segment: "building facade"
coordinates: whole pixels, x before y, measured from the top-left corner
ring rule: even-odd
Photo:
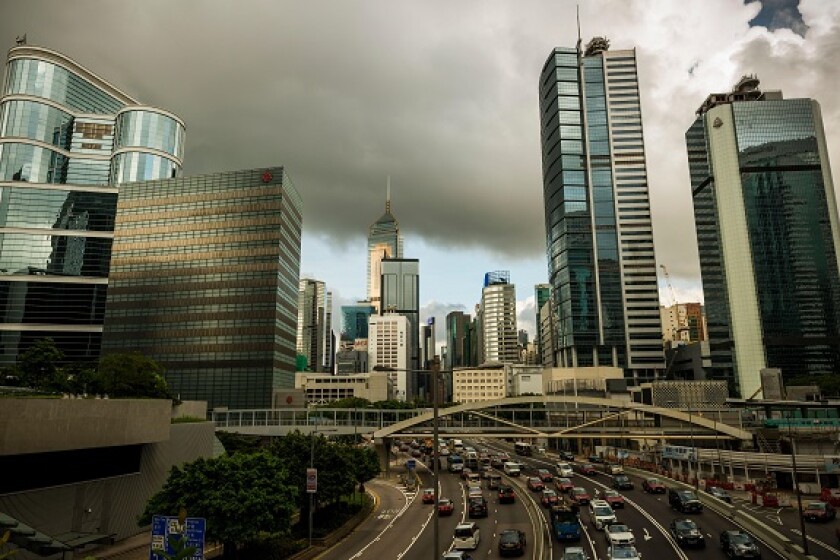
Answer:
[[[492,362],[515,363],[520,359],[518,344],[518,337],[516,315],[516,301],[515,286],[509,282],[509,274],[506,270],[485,274],[485,284],[482,290],[481,309],[482,349],[482,363]]]
[[[452,402],[463,403],[489,401],[506,398],[508,385],[506,370],[502,363],[486,364],[479,367],[457,368],[452,371]]]
[[[696,303],[676,303],[668,307],[660,306],[660,313],[663,330],[663,337],[666,347],[670,347],[680,343],[692,343],[706,340],[705,318],[702,304]]]
[[[422,369],[420,351],[419,286],[419,261],[415,259],[385,259],[380,262],[381,270],[381,289],[380,298],[382,315],[395,313],[404,316],[408,323],[408,329],[406,342],[408,354],[408,369],[413,370],[407,377],[407,399],[413,398],[416,392],[420,391],[422,382],[421,375],[416,371]]]
[[[303,390],[308,404],[326,404],[338,400],[348,398],[362,398],[374,402],[389,400],[393,398],[392,382],[387,373],[365,373],[350,375],[337,376],[304,372],[297,372],[295,376],[295,388]]]
[[[121,185],[103,343],[105,351],[135,351],[151,357],[163,365],[173,393],[185,399],[206,400],[210,407],[270,408],[273,390],[294,387],[297,311],[303,202],[283,167],[276,167]]]
[[[446,316],[446,351],[445,369],[460,367],[478,365],[471,359],[476,346],[474,326],[470,315],[460,311],[453,311]]]
[[[311,279],[300,279],[299,283],[298,300],[297,335],[296,351],[298,355],[306,358],[308,371],[331,372],[333,360],[332,337],[332,293],[327,291],[325,282]]]
[[[539,82],[546,233],[550,284],[557,319],[556,362],[559,366],[614,366],[623,368],[628,376],[642,379],[656,376],[664,367],[657,281],[635,50],[609,51],[609,41],[596,37],[584,48],[554,48],[543,67]]]
[[[761,392],[760,371],[766,368],[780,368],[785,379],[806,375],[835,375],[840,368],[840,227],[819,103],[810,99],[783,99],[781,92],[763,92],[756,77],[744,76],[730,93],[711,94],[700,108],[686,136],[711,355],[710,378],[728,381],[731,393],[748,399]]]
[[[384,214],[369,227],[368,240],[368,261],[367,296],[368,300],[374,308],[375,313],[380,313],[382,308],[380,303],[381,291],[381,263],[383,259],[401,259],[403,255],[403,242],[398,222],[391,212],[390,190],[389,188]]]
[[[542,318],[541,314],[544,306],[551,298],[551,288],[550,284],[535,284],[535,305],[536,315],[535,319],[536,329],[535,335],[536,353],[541,363],[543,353],[542,342],[543,337],[542,328]]]
[[[342,322],[341,341],[352,342],[358,339],[368,339],[368,326],[370,317],[374,312],[374,308],[364,302],[357,305],[345,306],[341,306],[342,316]]]
[[[371,316],[369,327],[368,350],[368,362],[370,371],[375,371],[379,368],[396,370],[388,374],[393,384],[394,397],[399,400],[406,400],[410,398],[408,381],[409,348],[408,347],[409,325],[406,317],[398,314],[387,314]]]
[[[9,50],[0,106],[0,348],[0,366],[10,365],[38,339],[51,338],[69,362],[96,361],[100,352],[119,183],[175,177],[181,174],[185,133],[184,122],[172,113],[144,105],[67,56],[48,49],[23,44]]]

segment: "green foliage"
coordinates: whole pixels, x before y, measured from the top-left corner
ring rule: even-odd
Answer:
[[[60,363],[64,359],[64,355],[51,338],[38,339],[32,346],[19,355],[17,365],[22,385],[30,387],[42,389],[61,390],[66,385],[67,377],[60,369]]]
[[[7,530],[0,539],[0,549],[5,549],[7,546],[11,536],[11,532]],[[5,560],[10,558],[18,552],[18,550],[7,550],[9,551],[0,552],[0,560]]]
[[[359,397],[349,397],[333,401],[323,406],[323,408],[344,408],[351,409],[358,408],[362,409],[371,407],[371,402],[367,399]]]
[[[173,550],[172,555],[164,551],[158,551],[157,554],[164,557],[167,560],[185,560],[192,557],[198,549],[195,547],[191,547],[187,545],[188,541],[186,535],[170,534],[168,538],[169,547]]]
[[[373,404],[373,408],[397,410],[412,409],[417,408],[413,402],[401,401],[392,399],[390,400],[378,401]]]
[[[284,534],[288,532],[297,492],[289,480],[290,466],[274,455],[263,452],[252,454],[234,454],[212,459],[199,459],[180,468],[174,466],[163,488],[150,499],[139,521],[140,526],[150,524],[153,515],[177,515],[183,506],[192,517],[204,517],[207,522],[207,539],[234,545],[258,539],[265,533]]]
[[[155,361],[138,353],[124,353],[122,354],[110,354],[102,357],[99,363],[98,372],[102,385],[103,391],[110,396],[121,397],[171,398],[167,384],[163,376],[163,368]]]
[[[242,453],[246,454],[255,453],[260,451],[264,448],[261,438],[258,436],[247,435],[221,431],[217,431],[216,434],[228,454],[231,455],[238,453]]]
[[[379,458],[374,448],[369,447],[347,446],[347,452],[356,482],[361,484],[374,478],[380,473]]]
[[[190,416],[180,416],[182,417],[173,418],[171,421],[172,424],[193,423],[199,423],[208,421],[206,418]]]

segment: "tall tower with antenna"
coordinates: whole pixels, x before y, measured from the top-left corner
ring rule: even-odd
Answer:
[[[367,299],[375,309],[375,314],[379,314],[381,310],[380,294],[381,272],[381,261],[386,258],[403,258],[403,242],[398,222],[391,212],[390,176],[387,177],[385,211],[369,228],[368,242],[367,293]]]

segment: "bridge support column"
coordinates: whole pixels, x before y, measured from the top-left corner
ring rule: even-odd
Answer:
[[[392,443],[390,438],[385,437],[380,441],[375,441],[374,445],[379,459],[380,472],[384,473],[385,478],[390,478],[390,451]]]

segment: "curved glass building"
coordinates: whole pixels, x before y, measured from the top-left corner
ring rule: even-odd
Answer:
[[[144,105],[65,55],[39,46],[21,45],[9,50],[0,106],[0,367],[16,363],[18,355],[38,339],[52,337],[69,362],[93,360],[99,357],[119,183],[176,177],[181,175],[185,129],[183,121],[172,113]]]

